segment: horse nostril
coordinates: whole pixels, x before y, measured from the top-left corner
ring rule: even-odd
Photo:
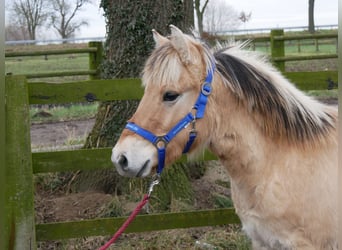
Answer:
[[[128,169],[128,161],[125,155],[120,155],[119,160],[118,162],[121,167],[124,171],[127,171]]]

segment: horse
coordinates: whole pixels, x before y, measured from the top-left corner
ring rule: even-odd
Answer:
[[[198,157],[207,149],[216,155],[227,171],[230,177],[232,198],[236,212],[242,222],[242,228],[251,240],[253,249],[299,249],[322,250],[338,248],[337,237],[337,177],[338,173],[337,136],[338,119],[337,108],[320,103],[299,90],[274,67],[268,62],[267,58],[259,53],[246,50],[243,43],[220,46],[211,50],[205,43],[191,35],[186,34],[171,24],[171,35],[166,38],[153,29],[153,37],[156,45],[146,62],[142,74],[142,84],[144,88],[144,94],[134,114],[128,122],[112,152],[111,159],[120,175],[131,177],[147,177],[156,170],[160,175],[164,164],[169,165],[177,160],[185,151],[190,159]]]

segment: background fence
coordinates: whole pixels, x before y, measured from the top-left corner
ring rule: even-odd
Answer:
[[[28,82],[27,78],[59,76],[72,73],[60,72],[50,74],[36,73],[26,76],[6,76],[6,180],[5,187],[0,192],[5,192],[6,200],[5,206],[6,216],[5,226],[6,230],[5,237],[8,241],[4,243],[4,249],[36,249],[36,241],[52,240],[100,235],[111,235],[121,224],[125,218],[107,218],[79,221],[39,224],[35,224],[34,215],[34,198],[33,175],[41,173],[112,168],[110,160],[111,148],[85,149],[80,150],[31,153],[29,108],[30,104],[41,104],[100,101],[130,99],[139,99],[143,94],[139,79],[126,79],[98,80],[99,76],[98,67],[100,63],[102,54],[102,42],[90,42],[89,48],[76,50],[63,50],[50,52],[44,51],[16,52],[6,53],[6,58],[21,56],[38,56],[54,54],[89,53],[89,70],[80,72],[73,72],[73,74],[89,75],[90,80],[71,83],[54,84],[43,82]],[[158,230],[206,226],[239,223],[239,220],[233,208],[212,210],[146,215],[139,215],[125,232],[142,232]],[[272,60],[280,69],[284,71],[284,62],[291,60],[305,60],[327,58],[336,58],[338,54],[323,55],[311,57],[290,57],[285,54],[284,41],[299,39],[317,39],[338,38],[336,33],[322,36],[284,36],[283,30],[275,30],[271,32],[270,40]],[[285,75],[303,89],[326,89],[328,78],[337,82],[337,71],[321,71],[319,72],[284,72]],[[206,153],[202,160],[209,160],[216,159],[213,155]]]

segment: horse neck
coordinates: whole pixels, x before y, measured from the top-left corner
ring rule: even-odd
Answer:
[[[322,154],[327,155],[333,154],[337,147],[337,131],[333,130],[322,139],[317,139],[317,143],[297,144],[286,141],[282,141],[269,137],[262,132],[257,122],[258,117],[252,116],[244,104],[239,102],[230,89],[225,86],[220,78],[216,77],[213,86],[213,92],[209,99],[209,103],[207,113],[209,119],[207,133],[206,137],[211,139],[208,144],[210,150],[217,156],[226,167],[231,177],[250,178],[254,180],[245,183],[252,184],[260,180],[258,176],[263,173],[262,178],[265,178],[266,173],[270,174],[283,165],[289,165],[291,161],[295,165],[304,159],[310,160],[314,157],[320,157]],[[326,107],[327,111],[333,116],[337,116],[336,110]]]
[[[259,171],[266,166],[263,163],[265,157],[270,148],[275,147],[261,132],[253,118],[248,112],[244,105],[238,102],[229,89],[224,85],[220,79],[217,79],[213,86],[213,93],[210,100],[210,105],[207,110],[209,118],[211,122],[208,137],[211,138],[210,144],[210,149],[228,168],[229,173],[231,176],[235,174],[240,175],[237,171],[246,173],[255,171]]]

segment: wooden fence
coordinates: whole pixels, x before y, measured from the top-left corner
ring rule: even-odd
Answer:
[[[89,54],[89,69],[85,70],[69,71],[54,72],[42,73],[33,73],[25,74],[26,78],[30,79],[35,78],[57,77],[66,76],[70,76],[89,75],[91,79],[99,79],[99,66],[102,59],[103,51],[103,47],[101,42],[89,42],[87,48],[72,48],[66,49],[44,50],[20,51],[10,51],[5,53],[5,58],[36,56],[45,56],[46,59],[50,55],[60,55]]]
[[[69,83],[53,84],[41,82],[28,82],[26,76],[6,76],[5,84],[6,88],[6,182],[1,190],[6,198],[5,208],[6,214],[5,227],[4,238],[8,240],[1,244],[0,249],[36,249],[36,241],[53,240],[100,235],[110,235],[117,230],[125,218],[106,218],[78,221],[39,224],[35,224],[33,176],[38,173],[113,168],[112,163],[110,162],[111,148],[86,149],[67,151],[31,153],[29,105],[34,104],[43,104],[116,100],[141,98],[143,92],[140,87],[140,79],[125,79],[103,80],[92,79],[87,81]],[[222,209],[147,215],[139,215],[129,227],[126,232],[144,232],[148,231],[239,223],[239,220],[233,208]],[[286,76],[292,80],[302,89],[325,89],[329,78],[337,82],[337,72],[327,71],[325,72],[283,72]],[[272,43],[274,48],[274,58],[276,63],[282,63],[287,58],[281,53],[282,43],[286,38],[278,31],[273,33]],[[97,68],[93,68],[87,73],[97,78]],[[206,153],[202,160],[216,159],[213,155]],[[99,57],[91,59],[94,63],[99,61]],[[87,53],[95,53],[93,49]]]
[[[337,32],[333,31],[325,34],[312,34],[286,35],[282,29],[275,30],[272,30],[269,36],[238,36],[234,39],[241,40],[251,40],[254,45],[261,42],[267,42],[270,46],[270,51],[271,59],[276,67],[278,67],[288,79],[295,83],[301,90],[320,89],[327,89],[329,79],[337,83],[337,71],[328,70],[311,72],[285,72],[285,62],[308,60],[337,58],[337,53],[331,53],[308,55],[286,55],[285,50],[287,41],[297,41],[297,43],[302,43],[308,40],[314,40],[317,45],[322,41],[329,39],[336,39],[336,49],[337,47]],[[5,55],[8,58],[13,57],[58,55],[67,54],[78,54],[85,53],[89,54],[89,69],[85,70],[69,71],[42,73],[32,73],[24,75],[29,79],[37,78],[68,76],[85,75],[89,75],[90,79],[100,79],[99,66],[102,59],[103,49],[101,42],[88,42],[88,48],[68,49],[62,49],[50,51],[43,50],[31,51],[6,52]]]
[[[6,164],[7,168],[6,175],[7,198],[6,209],[8,213],[7,228],[7,238],[11,241],[7,243],[15,249],[28,249],[28,244],[35,248],[35,240],[39,241],[112,234],[123,222],[124,218],[107,218],[79,221],[39,224],[34,224],[33,187],[33,175],[40,173],[110,168],[114,168],[110,162],[111,148],[85,149],[68,151],[46,152],[32,153],[30,147],[30,133],[29,104],[38,104],[74,102],[85,102],[89,93],[98,100],[138,99],[143,95],[140,86],[140,80],[136,79],[106,80],[92,80],[84,82],[56,84],[40,83],[27,83],[25,76],[6,76],[7,111],[6,124],[7,129],[6,134]],[[227,209],[146,215],[138,216],[126,232],[138,232],[156,230],[230,224],[228,223],[240,223],[232,208]],[[206,154],[203,160],[215,159],[212,155]]]

